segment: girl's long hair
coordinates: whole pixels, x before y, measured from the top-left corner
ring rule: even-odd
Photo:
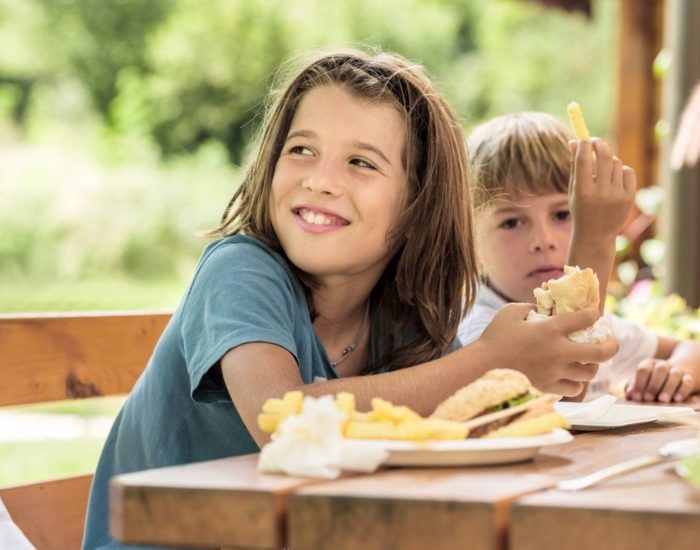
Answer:
[[[402,158],[408,177],[408,191],[404,209],[388,238],[393,257],[371,294],[370,301],[374,324],[378,322],[384,354],[378,364],[369,365],[364,373],[400,369],[438,358],[455,338],[459,322],[474,300],[478,279],[472,236],[466,147],[462,128],[454,112],[418,66],[392,54],[380,53],[372,55],[356,50],[343,50],[319,55],[307,62],[276,96],[268,111],[259,136],[257,148],[241,185],[231,199],[212,237],[243,233],[256,237],[278,252],[284,254],[271,222],[269,204],[272,178],[295,112],[303,95],[316,86],[332,84],[341,86],[358,98],[386,104],[395,108],[406,118],[406,146]],[[311,294],[317,283],[312,276],[292,266],[304,289],[314,316]]]

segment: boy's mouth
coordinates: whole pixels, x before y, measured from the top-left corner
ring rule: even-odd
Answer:
[[[528,273],[528,278],[536,279],[542,281],[546,281],[550,279],[555,279],[561,277],[563,274],[563,268],[555,266],[542,266]]]

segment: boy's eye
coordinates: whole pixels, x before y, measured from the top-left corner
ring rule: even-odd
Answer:
[[[499,228],[508,229],[512,229],[517,228],[520,224],[520,220],[517,218],[510,218],[505,220],[500,223]]]
[[[367,161],[367,160],[360,158],[355,158],[351,159],[350,163],[361,168],[367,168],[372,170],[376,170],[376,167],[372,164]]]
[[[570,211],[568,210],[560,210],[555,213],[555,218],[560,221],[568,221],[571,217]]]

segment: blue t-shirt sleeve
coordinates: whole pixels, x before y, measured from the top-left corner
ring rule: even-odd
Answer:
[[[210,246],[200,262],[181,309],[181,343],[190,379],[192,397],[196,400],[207,402],[230,400],[218,364],[227,351],[239,345],[252,342],[265,342],[281,346],[290,352],[296,359],[298,355],[294,337],[294,328],[300,305],[290,275],[268,251],[254,244],[242,242],[222,242]]]

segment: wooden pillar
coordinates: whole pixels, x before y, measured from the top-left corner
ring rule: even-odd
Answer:
[[[614,130],[618,153],[623,162],[636,170],[639,188],[657,184],[658,148],[654,138],[654,128],[661,115],[660,101],[661,93],[661,84],[654,79],[652,72],[653,61],[663,46],[663,38],[664,0],[618,0],[619,4],[617,47],[617,67],[616,100]]]
[[[623,162],[635,169],[639,188],[658,184],[659,147],[655,139],[654,129],[661,115],[661,83],[654,78],[652,68],[654,60],[663,46],[664,18],[664,0],[618,0],[618,13],[616,59],[616,91],[613,130],[617,153]],[[639,248],[642,242],[654,234],[652,220],[633,207],[630,212],[626,226],[623,232],[631,241],[633,258],[640,262]]]
[[[664,147],[661,175],[668,194],[668,199],[663,227],[667,247],[665,283],[667,292],[676,292],[685,298],[692,307],[700,307],[700,164],[675,171],[670,168],[669,161],[670,140]],[[664,86],[664,115],[671,127],[671,136],[675,136],[678,128],[680,115],[694,85],[700,81],[700,3],[696,0],[667,0],[666,46],[672,54],[672,63]]]

